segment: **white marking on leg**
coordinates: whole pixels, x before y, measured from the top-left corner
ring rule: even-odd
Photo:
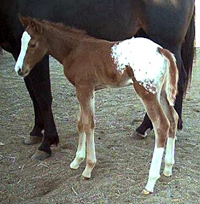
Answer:
[[[96,161],[95,145],[94,136],[94,129],[92,129],[88,132],[86,132],[87,142],[87,154],[86,167],[82,174],[83,176],[83,177],[87,178],[91,178],[91,174],[94,167],[95,167]],[[90,104],[92,112],[93,112],[93,118],[95,114],[95,100],[93,95],[93,98],[91,98]]]
[[[78,146],[75,159],[73,161],[70,165],[70,168],[74,169],[78,169],[80,164],[82,163],[85,158],[85,150],[86,136],[84,132],[80,133],[79,134],[79,139]]]
[[[18,73],[19,70],[22,69],[23,64],[25,55],[26,55],[27,47],[28,49],[28,44],[31,39],[31,37],[28,33],[28,32],[25,31],[22,36],[21,41],[21,50],[16,63],[15,68],[16,73]]]
[[[145,188],[148,192],[153,192],[154,188],[156,182],[160,176],[160,169],[162,161],[163,154],[164,150],[164,148],[158,148],[155,146],[153,155],[152,162],[150,167],[149,176],[147,184]]]
[[[86,141],[86,137],[85,133],[83,129],[82,118],[82,113],[80,105],[79,106],[78,123],[78,129],[79,135],[78,142],[78,146],[75,159],[73,161],[70,165],[70,168],[74,169],[78,169],[80,164],[82,163],[85,158],[85,149]]]
[[[173,138],[168,138],[167,143],[166,149],[165,160],[165,167],[163,173],[164,175],[168,177],[172,175],[172,168],[175,162],[174,156],[175,152],[175,140],[177,139]]]
[[[94,131],[92,131],[90,136],[86,136],[88,137],[87,140],[87,156],[86,167],[82,174],[83,176],[83,177],[87,178],[91,178],[91,174],[94,167],[95,167],[96,161],[95,145],[94,138]]]

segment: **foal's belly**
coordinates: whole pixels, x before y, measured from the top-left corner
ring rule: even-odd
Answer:
[[[133,84],[133,80],[130,78],[125,80],[119,81],[118,81],[111,83],[105,84],[101,83],[97,83],[95,87],[95,91],[106,88],[117,88],[129,86]]]

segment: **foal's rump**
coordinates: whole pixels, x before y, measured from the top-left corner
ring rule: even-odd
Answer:
[[[176,65],[176,61],[174,56],[171,52],[167,50],[162,48],[161,46],[157,44],[152,41],[145,38],[132,38],[127,40],[123,41],[112,46],[111,51],[112,49],[111,55],[114,61],[117,66],[118,73],[122,75],[128,71],[134,81],[139,84],[143,87],[149,92],[154,94],[159,93],[165,84],[168,101],[171,105],[173,104],[177,91],[178,70]],[[132,73],[126,69],[129,67]]]

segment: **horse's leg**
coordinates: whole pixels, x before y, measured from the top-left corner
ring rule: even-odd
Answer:
[[[85,150],[86,136],[83,128],[82,115],[81,107],[79,105],[79,112],[77,124],[78,128],[79,136],[78,146],[75,159],[73,161],[70,165],[70,168],[74,169],[78,169],[79,167],[79,166],[85,158]]]
[[[168,136],[166,148],[165,161],[165,166],[163,174],[166,176],[171,176],[172,174],[172,168],[175,162],[174,156],[175,150],[175,137],[177,132],[178,116],[177,112],[175,110],[172,106],[170,106],[167,100],[166,94],[162,94],[161,101],[162,106],[164,111],[167,116],[170,123],[169,135]]]
[[[91,173],[96,163],[95,145],[94,140],[94,94],[93,87],[85,86],[78,86],[80,87],[76,87],[77,95],[79,102],[80,102],[83,127],[83,129],[86,135],[87,147],[87,152],[86,165],[85,169],[82,174],[84,178],[89,178],[91,177]]]
[[[168,135],[169,129],[169,122],[160,104],[157,94],[153,94],[148,92],[142,87],[136,83],[134,83],[134,85],[135,89],[141,100],[144,106],[147,113],[153,124],[155,135],[155,145],[151,164],[149,172],[149,176],[148,181],[143,192],[143,194],[148,194],[151,192],[153,192],[154,188],[156,182],[160,176],[160,169],[164,150],[166,139]]]
[[[25,139],[24,144],[29,145],[36,144],[41,142],[43,137],[42,130],[44,130],[44,125],[42,115],[40,110],[39,105],[35,97],[35,95],[33,91],[31,83],[28,77],[24,78],[25,83],[30,96],[33,102],[35,117],[35,124],[32,131],[30,132],[30,136],[29,136]]]
[[[168,136],[169,128],[170,124],[159,103],[157,98],[155,96],[154,100],[149,101],[143,100],[144,105],[147,112],[153,124],[155,135],[155,145],[154,149],[153,156],[149,172],[149,176],[148,181],[143,192],[143,194],[148,194],[151,192],[153,192],[154,188],[156,182],[160,176],[160,169],[164,150],[166,139]]]
[[[0,55],[3,55],[3,50],[0,46]]]
[[[42,132],[44,129],[44,124],[41,111],[40,112],[40,108],[33,89],[33,85],[32,85],[30,80],[29,77],[25,77],[24,79],[26,86],[27,89],[32,100],[34,108],[35,118],[35,124],[32,131],[31,131],[29,136],[25,138],[24,143],[24,144],[29,145],[36,144],[41,142],[43,138],[43,134]],[[13,53],[13,56],[16,61],[17,61],[19,54],[19,52],[15,52],[17,53]],[[48,62],[49,61],[45,62],[48,63]]]
[[[168,137],[167,142],[166,148],[165,161],[165,167],[163,173],[166,177],[168,177],[172,175],[172,168],[175,162],[174,156],[175,150],[175,136],[174,138],[172,137]]]
[[[175,104],[175,108],[179,116],[178,125],[177,125],[179,130],[183,129],[182,128],[182,106],[183,102],[184,88],[186,81],[187,75],[184,69],[182,62],[181,55],[181,51],[179,47],[177,46],[171,48],[167,46],[164,46],[168,49],[173,53],[174,53],[176,58],[177,64],[179,71],[178,91],[178,95],[177,95]],[[132,137],[135,139],[142,139],[146,137],[147,135],[146,131],[149,129],[153,129],[151,128],[153,127],[151,121],[148,116],[147,114],[146,114],[142,123],[136,130],[133,134]],[[160,43],[163,44],[165,43]]]
[[[152,123],[147,114],[148,113],[146,113],[142,123],[136,130],[137,131],[134,131],[132,135],[133,139],[139,140],[143,139],[147,136],[147,132],[145,132],[149,129],[152,130],[153,128],[153,127]]]
[[[187,80],[187,74],[184,68],[184,66],[182,62],[181,53],[181,52],[180,48],[175,48],[175,49],[171,51],[174,53],[176,58],[177,64],[179,70],[179,74],[178,89],[178,93],[176,97],[175,105],[175,109],[177,112],[179,116],[178,125],[178,129],[181,130],[183,126],[182,117],[182,109],[184,93],[185,84]]]
[[[42,119],[44,124],[44,134],[42,142],[35,154],[32,157],[33,159],[42,160],[51,156],[51,150],[50,148],[52,144],[58,145],[59,139],[54,121],[51,106],[52,102],[52,98],[50,84],[49,68],[48,63],[48,57],[45,57],[42,62],[37,65],[36,66],[27,77],[28,77],[31,83],[32,89],[40,109],[39,109],[37,113],[41,111]],[[37,120],[41,122],[41,118]]]

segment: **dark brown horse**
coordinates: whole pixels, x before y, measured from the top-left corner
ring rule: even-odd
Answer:
[[[80,111],[77,125],[79,133],[78,147],[75,159],[70,166],[73,170],[79,168],[80,163],[84,160],[87,151],[86,161],[86,167],[82,174],[86,178],[90,178],[93,169],[96,163],[96,159],[94,137],[94,108],[95,98],[94,91],[108,87],[121,87],[133,84],[136,92],[143,104],[153,124],[155,135],[155,147],[149,174],[149,179],[143,193],[148,194],[153,191],[156,182],[160,175],[160,168],[166,141],[167,141],[164,176],[172,176],[172,167],[174,163],[174,158],[175,138],[178,120],[178,115],[173,107],[177,95],[178,75],[178,71],[175,58],[172,53],[153,42],[145,38],[133,38],[119,42],[112,42],[96,39],[85,34],[85,32],[61,25],[44,21],[39,21],[35,19],[20,17],[22,23],[26,29],[22,36],[22,42],[21,51],[14,70],[20,75],[24,77],[28,75],[35,65],[47,54],[52,56],[63,64],[65,76],[75,86],[77,97],[80,103],[79,108]],[[86,152],[85,146],[88,147]]]
[[[0,11],[0,46],[4,49],[12,53],[16,60],[20,52],[21,36],[24,30],[17,17],[18,12],[25,15],[57,22],[61,22],[68,25],[86,30],[91,35],[100,38],[110,40],[123,40],[134,35],[145,36],[174,53],[176,58],[179,70],[179,93],[176,100],[175,107],[180,117],[179,128],[180,130],[182,127],[181,117],[182,113],[182,100],[191,75],[193,56],[194,30],[194,0],[128,0],[120,1],[100,0],[82,0],[78,1],[74,0],[67,1],[59,0],[1,0]],[[45,159],[51,155],[51,145],[59,143],[59,138],[57,132],[51,108],[52,100],[50,85],[48,56],[45,56],[43,60],[37,64],[35,68],[28,76],[24,78],[27,89],[33,102],[35,117],[35,123],[29,137],[25,142],[27,144],[33,144],[37,142],[42,142],[33,157],[36,159]],[[151,122],[146,114],[144,121],[136,130],[140,136],[144,136],[147,129],[152,128]]]

